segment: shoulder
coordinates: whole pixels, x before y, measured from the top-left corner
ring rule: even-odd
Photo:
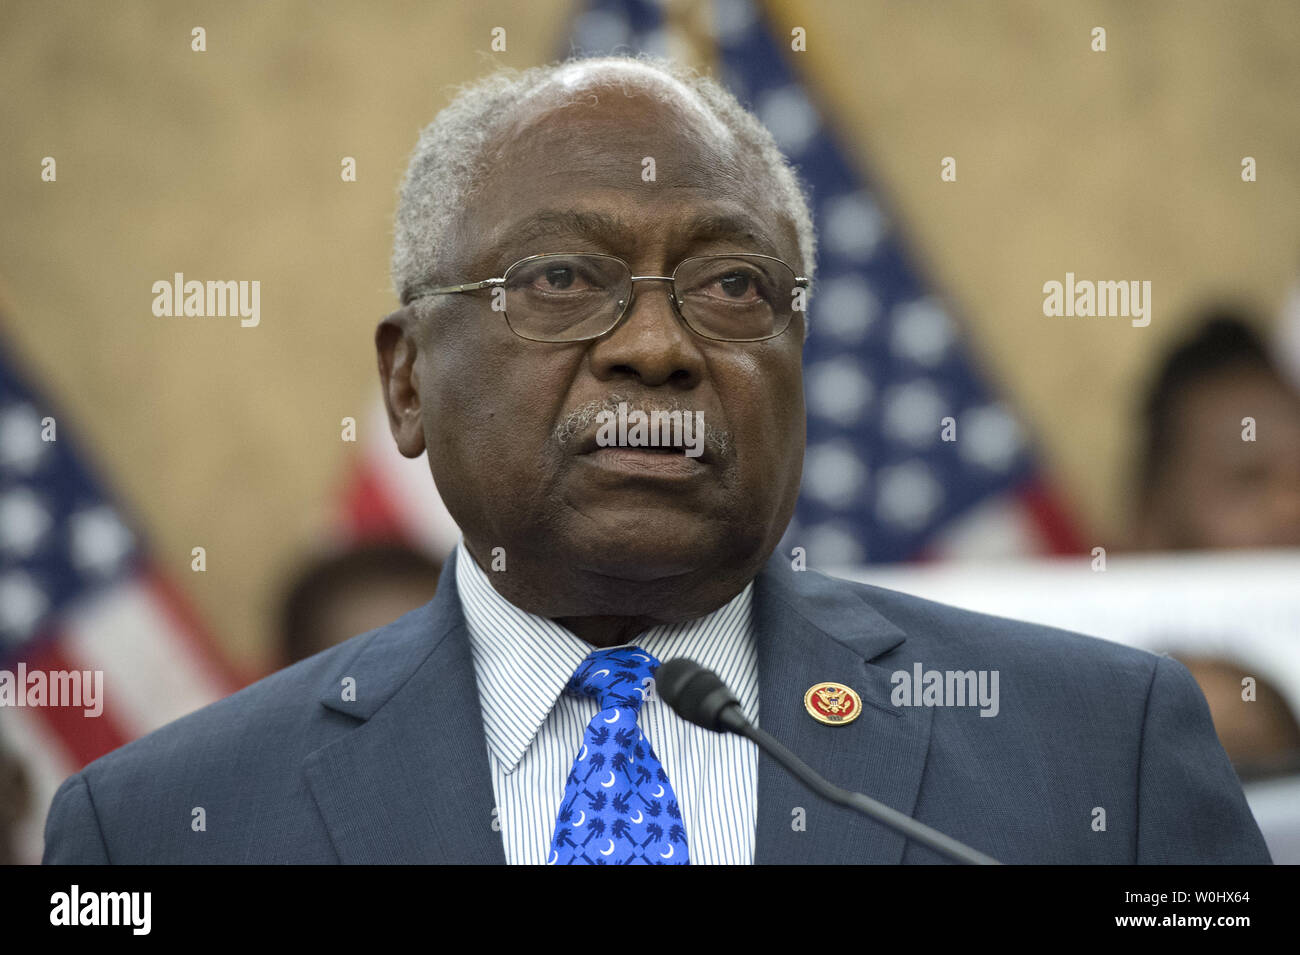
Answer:
[[[1029,668],[1072,668],[1075,673],[1101,672],[1150,681],[1159,662],[1180,666],[1169,659],[1138,648],[1060,628],[968,610],[902,592],[810,571],[785,573],[784,588],[788,600],[808,606],[836,605],[847,615],[854,612],[877,615],[899,630],[904,639],[897,648],[913,658],[926,653],[936,664],[973,665],[982,660]]]
[[[428,605],[385,626],[360,635],[270,675],[237,692],[162,727],[90,763],[64,786],[75,786],[79,778],[93,793],[109,787],[127,791],[136,783],[157,787],[164,778],[193,779],[236,769],[243,773],[268,771],[288,760],[298,760],[336,736],[341,728],[354,726],[357,720],[323,704],[328,698],[342,699],[348,680],[376,682],[385,676],[376,672],[376,662],[404,665],[409,654],[427,653],[432,638]]]

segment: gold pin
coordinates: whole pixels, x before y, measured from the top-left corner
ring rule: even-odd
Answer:
[[[842,725],[853,721],[860,715],[862,704],[861,699],[855,691],[843,685],[834,683],[820,683],[811,687],[804,696],[805,709],[813,718],[826,725]]]

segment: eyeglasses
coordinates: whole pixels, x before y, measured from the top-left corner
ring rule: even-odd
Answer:
[[[471,291],[489,287],[500,288],[491,307],[503,312],[508,326],[517,336],[531,341],[557,343],[596,339],[616,328],[630,307],[634,282],[663,281],[672,283],[671,300],[676,314],[693,332],[707,339],[732,342],[764,341],[784,333],[796,310],[803,310],[803,295],[797,290],[809,288],[809,278],[796,276],[786,263],[768,255],[744,253],[699,256],[684,259],[670,276],[633,276],[629,264],[615,256],[596,253],[559,253],[529,256],[511,265],[502,277],[427,290],[414,298]]]

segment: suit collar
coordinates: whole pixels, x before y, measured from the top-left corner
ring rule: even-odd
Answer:
[[[501,596],[462,542],[456,547],[455,584],[468,633],[479,686],[501,688],[511,701],[510,707],[487,707],[482,713],[486,740],[503,772],[513,773],[550,715],[573,674],[591,652],[593,648],[554,620],[521,609]]]
[[[494,814],[494,801],[473,661],[455,583],[455,555],[446,561],[433,602],[373,634],[355,658],[343,659],[321,691],[319,702],[333,712],[361,722],[359,726],[306,757],[303,768],[340,860],[346,863],[505,863],[504,850]],[[344,699],[344,681],[352,678],[356,700]]]
[[[759,645],[760,725],[835,784],[867,794],[907,814],[914,810],[929,743],[933,711],[928,708],[900,708],[890,705],[891,668],[871,662],[902,645],[906,634],[867,604],[853,585],[810,571],[796,572],[779,553],[770,560],[755,584],[755,609]],[[904,838],[853,812],[824,803],[766,755],[759,756],[756,863],[898,863],[906,846]],[[850,724],[825,726],[805,712],[804,693],[822,682],[843,683],[859,693],[863,701],[861,715]]]
[[[361,725],[306,757],[303,769],[342,862],[432,862],[505,863],[502,839],[493,824],[494,799],[469,637],[457,594],[454,553],[445,564],[433,602],[376,632],[353,658],[342,658],[318,697],[324,707]],[[758,644],[760,724],[835,784],[865,792],[903,812],[913,812],[927,753],[933,710],[920,707],[896,708],[889,703],[891,668],[871,662],[903,644],[906,635],[867,604],[853,585],[810,571],[796,572],[777,554],[755,581],[753,613]],[[899,862],[905,847],[903,838],[856,814],[823,804],[765,755],[759,755],[756,863]],[[862,695],[862,716],[846,726],[824,726],[804,711],[803,692],[820,682],[842,682]],[[355,701],[344,700],[342,680],[355,680]]]

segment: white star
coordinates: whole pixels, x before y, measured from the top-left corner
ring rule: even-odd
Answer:
[[[797,86],[791,85],[771,90],[763,95],[757,105],[756,113],[787,155],[799,155],[818,131],[819,121],[816,111]]]
[[[851,425],[858,421],[863,410],[871,399],[873,391],[872,384],[852,359],[841,357],[811,365],[807,370],[808,382],[807,394],[810,410],[814,413],[843,425]]]
[[[842,256],[864,262],[872,255],[885,233],[885,220],[873,199],[865,191],[833,197],[823,207],[824,224],[822,234],[827,249]]]
[[[918,448],[928,447],[938,439],[941,426],[941,419],[947,415],[947,408],[936,387],[927,379],[917,379],[890,389],[884,400],[883,425],[885,432],[890,436]]]
[[[681,52],[681,46],[673,33],[666,29],[660,28],[649,32],[643,35],[638,46],[639,50],[656,56],[673,58],[679,56]]]
[[[710,27],[711,31],[720,44],[738,44],[756,21],[756,12],[750,0],[715,0]]]
[[[878,473],[877,512],[883,521],[914,531],[924,525],[943,500],[943,489],[932,476],[929,467],[918,459],[901,464],[882,468]]]
[[[48,443],[41,440],[41,418],[30,404],[12,404],[0,412],[0,470],[11,469],[23,473],[31,473],[48,450]]]
[[[606,52],[623,45],[628,45],[631,37],[631,30],[627,18],[620,14],[598,9],[593,9],[583,13],[576,18],[572,30],[573,43],[577,49],[587,52]]]
[[[25,640],[32,635],[32,629],[48,608],[48,598],[31,576],[22,571],[14,570],[0,577],[0,632]]]
[[[0,550],[23,557],[33,554],[52,523],[49,513],[36,494],[26,487],[19,486],[0,497]]]
[[[944,310],[934,298],[928,297],[897,305],[894,311],[894,331],[891,346],[895,354],[928,366],[935,366],[942,360],[954,338],[955,333],[952,323]]]
[[[847,344],[859,344],[864,340],[870,327],[878,317],[881,308],[879,300],[866,280],[856,273],[848,273],[828,280],[818,288],[812,325],[818,333],[825,332]]]
[[[112,573],[129,552],[133,544],[133,536],[110,508],[102,505],[77,512],[69,519],[70,549],[73,562],[81,569],[106,576]]]
[[[865,558],[865,552],[856,538],[835,524],[825,523],[813,526],[799,536],[799,540],[803,543],[811,560],[815,561],[818,567],[829,567],[853,565],[862,563]]]
[[[964,460],[997,471],[1005,471],[1013,462],[1021,447],[1020,425],[1004,409],[995,403],[963,412],[959,422],[957,436],[958,454]]]
[[[868,475],[866,467],[851,445],[843,441],[834,441],[815,445],[809,448],[805,461],[804,490],[811,496],[837,509],[846,509],[855,503],[864,489]]]

